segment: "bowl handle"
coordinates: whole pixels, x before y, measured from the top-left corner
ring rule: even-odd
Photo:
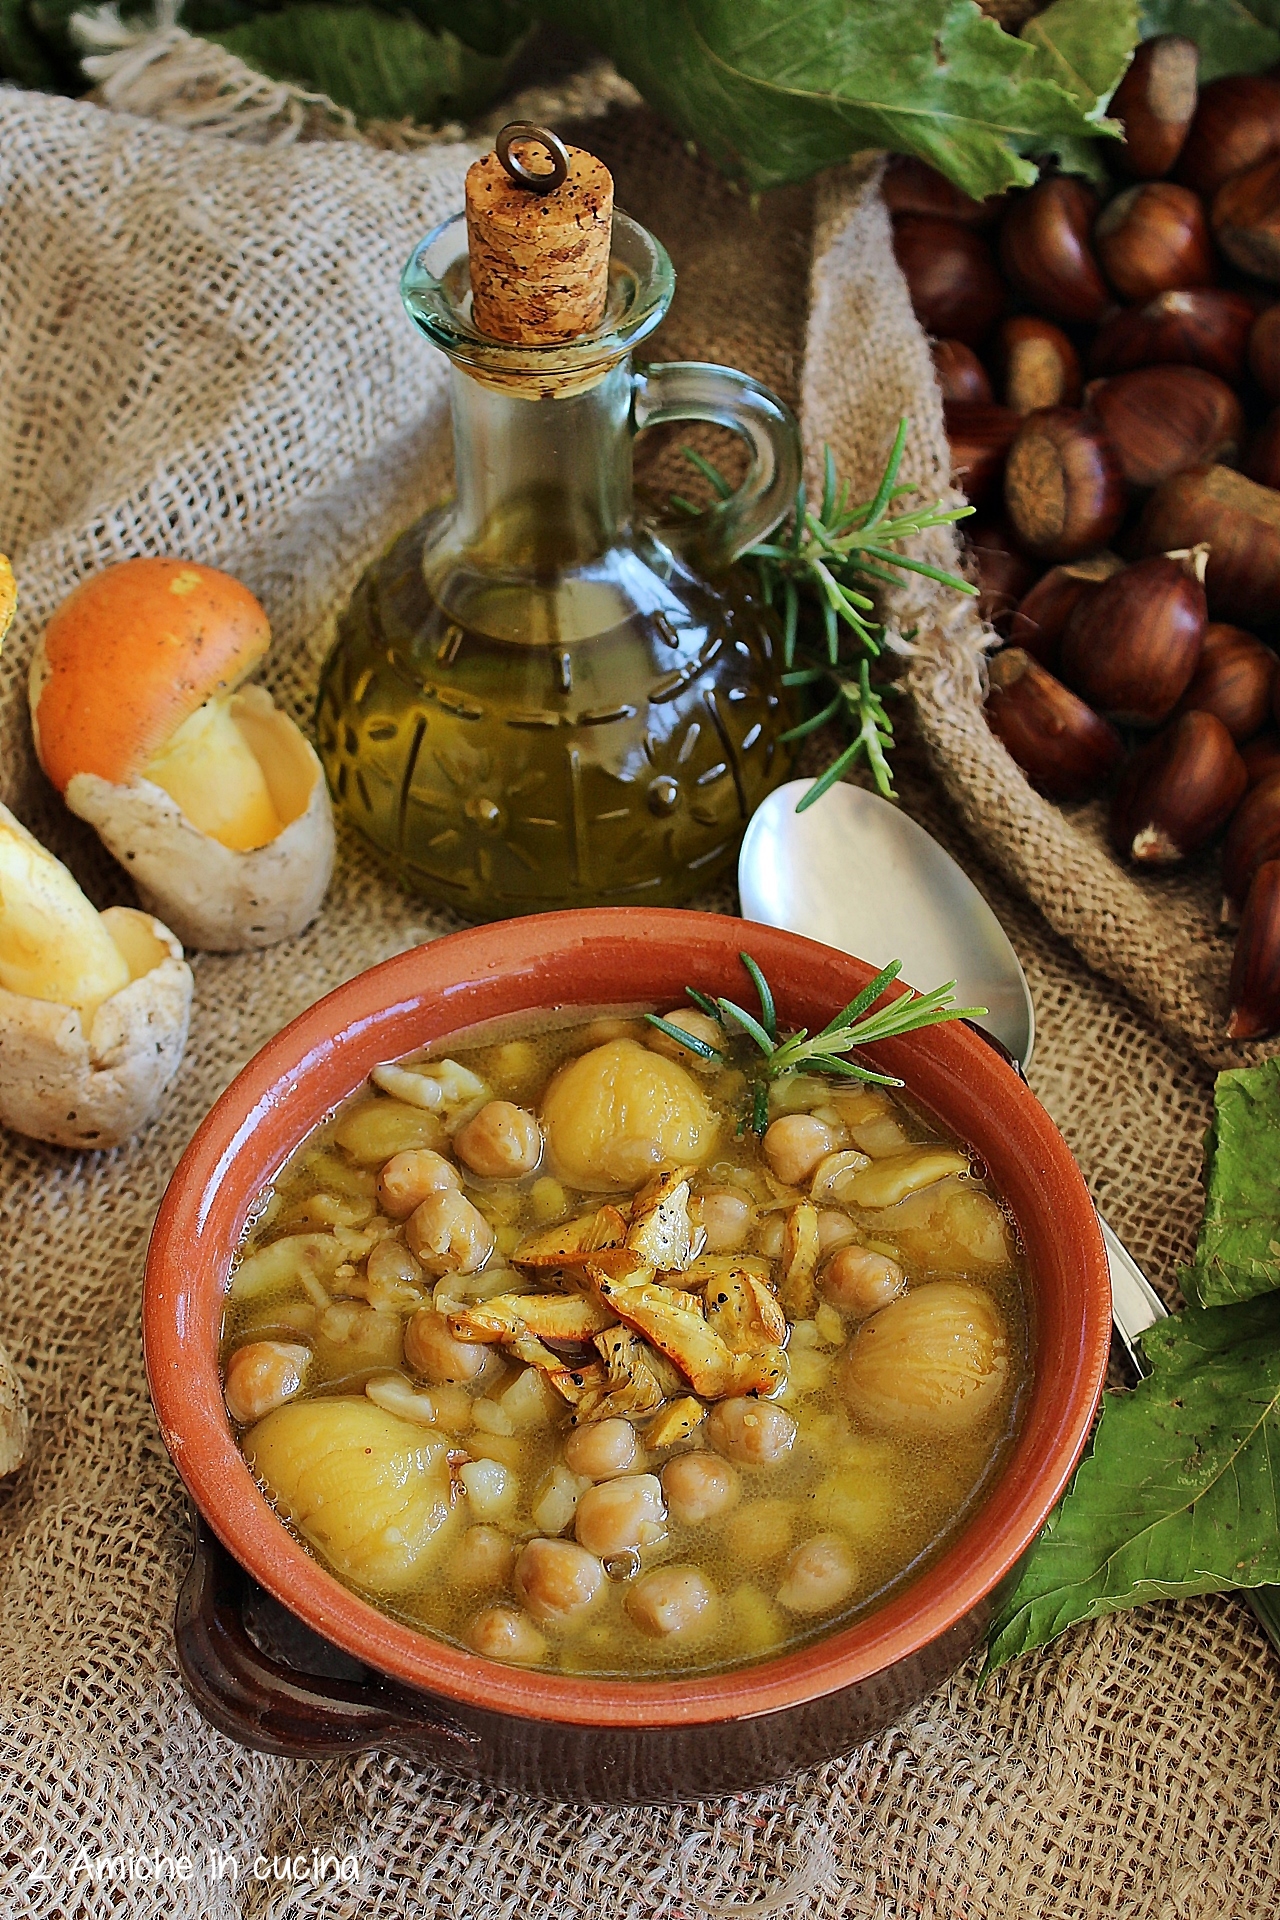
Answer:
[[[251,1749],[296,1757],[337,1757],[381,1749],[462,1771],[472,1771],[480,1736],[449,1720],[432,1700],[378,1679],[344,1680],[301,1670],[261,1650],[245,1627],[244,1604],[252,1583],[199,1514],[193,1513],[194,1551],[175,1608],[175,1636],[178,1661],[187,1690],[206,1719],[221,1732]]]

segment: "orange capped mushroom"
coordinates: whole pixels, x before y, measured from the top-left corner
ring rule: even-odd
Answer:
[[[53,614],[33,657],[29,690],[34,737],[40,762],[73,811],[88,821],[132,876],[142,897],[188,945],[223,950],[266,945],[299,931],[316,913],[332,872],[334,830],[319,760],[299,729],[260,686],[240,687],[268,650],[271,629],[264,609],[244,585],[219,570],[181,559],[136,559],[110,567],[79,585]]]

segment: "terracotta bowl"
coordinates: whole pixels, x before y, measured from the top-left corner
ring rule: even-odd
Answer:
[[[1104,1249],[1082,1177],[1055,1126],[1019,1077],[978,1033],[956,1023],[878,1047],[873,1059],[985,1159],[1023,1234],[1034,1284],[1034,1379],[1020,1436],[985,1503],[941,1557],[874,1613],[798,1651],[706,1677],[623,1682],[539,1674],[488,1661],[391,1620],[334,1579],[286,1530],[258,1489],[234,1441],[221,1398],[216,1348],[228,1272],[252,1202],[307,1133],[377,1065],[484,1019],[552,1006],[679,1002],[686,983],[739,997],[745,985],[738,952],[748,946],[776,989],[783,1021],[817,1027],[867,983],[871,968],[804,938],[723,917],[661,910],[605,909],[511,921],[453,935],[399,956],[346,983],[293,1022],[256,1056],[214,1106],[185,1153],[161,1206],[148,1253],[143,1314],[149,1382],[165,1442],[197,1508],[232,1559],[200,1559],[179,1615],[179,1648],[189,1686],[214,1723],[266,1750],[336,1753],[380,1744],[551,1798],[655,1802],[738,1790],[850,1749],[938,1685],[980,1642],[998,1601],[1063,1490],[1089,1430],[1108,1359],[1110,1293]],[[355,1658],[339,1678],[304,1678],[255,1644],[232,1605],[239,1568],[329,1645]]]

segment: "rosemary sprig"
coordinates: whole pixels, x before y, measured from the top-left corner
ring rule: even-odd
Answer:
[[[644,1016],[652,1025],[702,1059],[723,1065],[728,1063],[727,1047],[732,1027],[747,1034],[762,1056],[752,1085],[751,1130],[762,1134],[768,1124],[768,1084],[782,1076],[804,1070],[888,1086],[902,1086],[903,1081],[843,1056],[857,1049],[944,1022],[984,1016],[986,1007],[958,1008],[954,1003],[955,980],[922,994],[909,992],[876,1006],[901,971],[902,962],[892,961],[815,1035],[802,1028],[780,1039],[774,997],[764,974],[753,957],[743,951],[739,957],[754,986],[759,1004],[758,1016],[723,996],[712,998],[690,987],[685,992],[699,1009],[717,1021],[726,1041],[718,1048],[654,1013]]]
[[[800,800],[797,812],[811,805],[860,758],[865,757],[876,786],[885,797],[894,798],[890,761],[895,736],[883,699],[893,688],[872,686],[869,665],[884,650],[885,627],[874,619],[874,601],[864,588],[900,584],[892,569],[915,572],[967,595],[978,589],[959,577],[894,550],[900,543],[934,527],[953,524],[975,511],[969,504],[950,509],[940,504],[894,513],[894,503],[914,489],[897,481],[911,424],[903,417],[873,499],[850,505],[848,482],[838,480],[833,452],[825,445],[822,500],[815,512],[801,483],[789,521],[768,541],[751,546],[743,557],[755,563],[766,603],[779,610],[783,624],[784,685],[820,689],[827,697],[817,710],[781,737],[794,741],[837,719],[848,733],[848,744]],[[712,462],[688,447],[684,455],[722,500],[734,490]],[[801,616],[806,603],[816,606],[820,624],[818,636]],[[671,503],[687,514],[699,511],[691,502],[674,495]]]

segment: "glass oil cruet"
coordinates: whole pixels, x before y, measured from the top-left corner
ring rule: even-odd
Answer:
[[[777,626],[733,561],[777,524],[793,503],[801,463],[797,422],[778,398],[741,372],[702,363],[633,366],[631,352],[663,319],[675,285],[669,257],[651,234],[612,206],[612,180],[600,162],[541,129],[517,123],[468,174],[468,210],[440,224],[414,250],[401,290],[411,318],[450,361],[456,496],[400,536],[359,582],[322,673],[317,720],[320,752],[336,800],[404,887],[478,920],[571,905],[680,903],[729,866],[752,810],[791,770]],[[631,440],[640,427],[673,420],[714,421],[746,439],[750,462],[743,486],[684,527],[651,525],[635,509]]]

